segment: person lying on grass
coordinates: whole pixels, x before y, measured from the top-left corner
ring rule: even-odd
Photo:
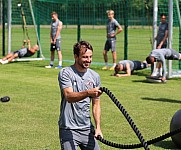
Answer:
[[[13,59],[18,58],[26,57],[30,57],[34,55],[39,49],[39,46],[37,45],[35,45],[31,47],[30,40],[24,40],[23,43],[22,48],[16,51],[12,52],[8,54],[4,57],[1,59],[0,58],[0,62],[3,64],[6,64],[13,61]],[[26,49],[25,44],[27,44],[27,48]]]

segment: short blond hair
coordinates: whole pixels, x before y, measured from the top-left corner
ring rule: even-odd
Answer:
[[[112,10],[107,10],[106,13],[109,14],[114,14],[114,11]]]

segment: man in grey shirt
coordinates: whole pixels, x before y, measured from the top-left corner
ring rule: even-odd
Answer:
[[[157,42],[157,49],[166,48],[167,46],[168,31],[168,23],[166,21],[166,15],[162,13],[160,16],[161,20],[160,24],[159,25],[157,36],[155,38]]]
[[[146,61],[140,62],[142,61],[132,60],[122,60],[120,61],[119,61],[115,68],[114,67],[115,73],[113,75],[117,77],[131,76],[132,73],[136,70],[140,70],[144,69],[148,67],[148,63],[147,65]],[[122,71],[126,72],[124,73],[126,74],[120,74],[118,73]]]
[[[181,54],[172,49],[154,49],[156,50],[152,50],[149,55],[146,59],[147,63],[150,64],[155,64],[153,63],[157,61],[161,63],[161,67],[163,68],[162,73],[163,71],[162,75],[163,76],[159,78],[163,81],[167,80],[166,79],[166,69],[167,71],[166,64],[166,59],[169,60],[180,60],[181,58]]]
[[[50,63],[47,67],[46,65],[45,68],[53,68],[55,55],[55,51],[57,51],[58,57],[58,66],[54,68],[57,69],[61,69],[62,67],[62,59],[61,44],[61,37],[60,33],[62,29],[63,23],[58,18],[58,14],[56,12],[52,12],[51,15],[52,19],[50,33],[50,44],[51,42],[50,48],[51,54],[50,59]]]
[[[112,10],[108,10],[107,12],[108,18],[106,32],[107,30],[107,40],[106,40],[103,52],[104,62],[105,60],[105,66],[101,69],[105,70],[109,69],[110,70],[114,70],[114,68],[116,65],[117,56],[116,49],[116,35],[120,33],[121,31],[122,33],[122,28],[120,24],[118,22],[114,17],[114,11]],[[111,48],[113,62],[113,66],[110,68],[108,68],[108,57],[107,53]],[[116,32],[117,27],[118,29]]]
[[[89,43],[85,41],[82,41],[75,44],[73,48],[74,54],[75,63],[68,67],[63,68],[59,73],[58,78],[60,89],[62,99],[60,108],[59,129],[60,142],[62,150],[77,150],[79,146],[81,150],[100,150],[97,140],[95,139],[98,135],[103,136],[100,127],[100,117],[101,113],[100,104],[100,96],[103,92],[99,89],[101,84],[100,81],[100,76],[96,72],[89,68],[92,61],[92,57],[93,49]],[[95,130],[91,121],[90,112],[90,106],[92,102],[92,110],[93,116],[95,123]]]

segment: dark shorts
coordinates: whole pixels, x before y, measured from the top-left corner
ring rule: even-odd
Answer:
[[[180,55],[181,54],[176,51],[172,49],[170,49],[171,51],[171,56],[170,57],[166,57],[166,59],[171,60],[179,60],[180,56]]]
[[[100,150],[98,143],[94,136],[94,132],[89,129],[85,130],[73,130],[63,129],[59,129],[59,134],[60,140],[61,150],[77,150],[79,146],[81,150]]]
[[[138,61],[133,61],[134,65],[134,70],[141,70],[147,68],[147,63],[142,62]]]
[[[109,51],[111,48],[111,51],[116,51],[116,40],[107,40],[104,47],[104,50]]]
[[[24,48],[13,52],[13,54],[16,54],[17,53],[19,58],[20,58],[24,57],[27,53],[28,49],[27,51],[27,48]]]
[[[50,47],[50,51],[56,51],[54,50],[60,51],[61,49],[61,40],[59,39],[57,39],[55,44],[51,43]]]

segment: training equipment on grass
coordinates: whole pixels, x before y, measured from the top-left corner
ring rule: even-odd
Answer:
[[[144,147],[145,150],[149,150],[149,146],[147,146],[163,140],[167,138],[172,136],[181,132],[181,128],[174,130],[154,139],[148,140],[150,141],[145,141],[142,135],[138,129],[129,115],[125,109],[112,93],[106,88],[104,87],[100,87],[100,89],[101,91],[106,93],[111,99],[114,103],[119,109],[122,113],[126,119],[127,120],[134,131],[139,139],[141,143],[137,144],[133,144],[127,145],[119,144],[108,141],[104,139],[99,135],[97,137],[98,140],[106,145],[117,148],[126,149],[133,149],[137,148]]]
[[[177,129],[181,128],[181,109],[179,110],[173,115],[170,125],[170,131],[173,131]],[[178,133],[178,134],[171,136],[173,142],[177,147],[181,148],[181,133]]]
[[[10,97],[9,96],[5,96],[1,98],[0,97],[1,102],[6,102],[10,101]]]
[[[152,83],[166,83],[166,79],[165,81],[162,81],[159,77],[153,76],[146,76],[146,81]]]

